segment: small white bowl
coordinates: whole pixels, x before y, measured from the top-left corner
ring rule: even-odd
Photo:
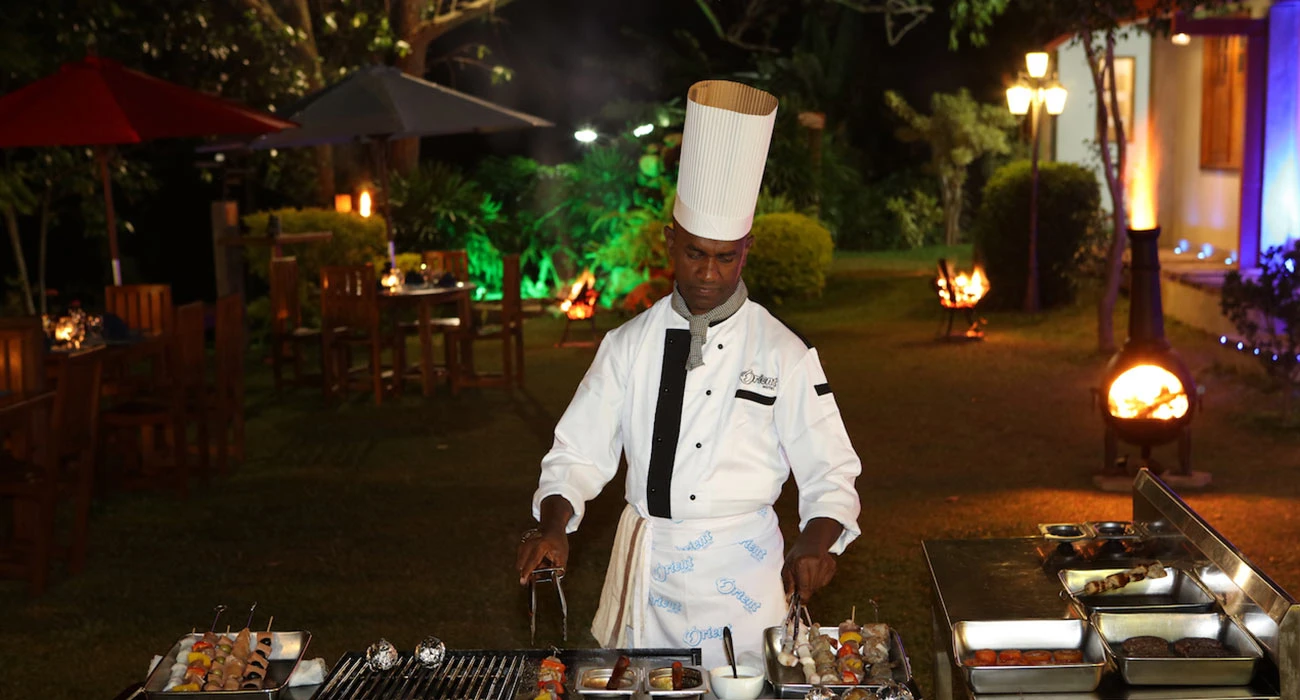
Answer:
[[[759,697],[764,687],[765,679],[761,670],[753,666],[737,665],[736,669],[738,677],[733,678],[731,665],[725,665],[710,670],[710,677],[713,691],[716,696],[722,700],[753,700]]]

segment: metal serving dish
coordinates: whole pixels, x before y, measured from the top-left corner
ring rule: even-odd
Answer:
[[[640,669],[634,666],[630,666],[624,675],[619,688],[611,691],[605,687],[613,672],[613,668],[608,666],[583,669],[579,671],[577,689],[580,694],[596,696],[632,696],[638,690],[640,683]]]
[[[219,698],[223,700],[247,700],[276,698],[301,660],[311,640],[311,633],[307,631],[272,632],[272,648],[265,680],[265,687],[259,690],[201,691],[178,693],[165,691],[171,675],[171,669],[183,644],[187,642],[191,645],[202,638],[202,633],[187,634],[175,643],[150,674],[144,685],[145,696],[151,700],[160,700],[182,696],[188,698]]]
[[[672,667],[658,667],[647,670],[645,685],[647,694],[654,697],[677,697],[699,695],[703,695],[709,691],[709,674],[700,667],[683,665],[683,688],[679,690],[671,689],[671,683]],[[655,687],[656,682],[662,683],[666,682],[670,686],[666,689]]]
[[[1092,528],[1097,539],[1116,539],[1133,540],[1140,539],[1142,535],[1131,521],[1091,521],[1086,524]]]
[[[807,682],[801,668],[782,666],[778,659],[781,647],[783,627],[768,627],[764,634],[764,665],[767,679],[774,687],[776,696],[780,698],[803,698],[813,686]],[[891,626],[889,659],[893,672],[892,681],[910,685],[912,678],[912,670],[900,635]],[[884,688],[884,684],[867,682],[858,685],[838,684],[820,684],[840,695],[854,688],[877,690]],[[820,633],[834,637],[838,636],[838,627],[819,627]]]
[[[1083,595],[1086,583],[1129,570],[1124,568],[1100,569],[1062,569],[1058,574],[1063,587],[1070,598],[1086,615],[1096,612],[1209,612],[1215,609],[1218,599],[1192,574],[1180,568],[1165,567],[1166,576],[1159,578],[1147,578],[1116,590],[1094,595]]]
[[[1092,692],[1099,685],[1105,666],[1105,653],[1099,637],[1086,621],[1077,619],[1037,620],[961,621],[953,625],[953,647],[955,660],[970,687],[977,693],[1049,693]],[[1039,666],[968,666],[963,662],[981,649],[1004,650],[1082,650],[1082,663]]]
[[[1138,613],[1122,614],[1101,612],[1093,615],[1090,622],[1104,641],[1107,655],[1117,666],[1126,682],[1131,685],[1226,686],[1246,685],[1250,683],[1257,663],[1263,654],[1259,645],[1230,618],[1221,613]],[[1143,658],[1126,656],[1122,647],[1123,641],[1138,636],[1156,636],[1171,642],[1190,637],[1216,638],[1234,656],[1222,658]]]
[[[1054,523],[1052,524],[1039,524],[1038,528],[1041,535],[1046,539],[1056,541],[1078,541],[1092,539],[1097,535],[1089,523]]]

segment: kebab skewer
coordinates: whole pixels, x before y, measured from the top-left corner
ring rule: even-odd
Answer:
[[[1097,595],[1121,589],[1131,583],[1135,583],[1147,579],[1155,579],[1162,578],[1168,575],[1167,571],[1159,561],[1148,565],[1140,565],[1129,570],[1109,575],[1104,578],[1091,580],[1086,583],[1082,591],[1083,595]]]

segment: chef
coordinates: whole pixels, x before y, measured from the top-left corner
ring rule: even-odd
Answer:
[[[568,535],[580,527],[586,506],[616,474],[622,455],[627,459],[626,497],[592,632],[605,647],[700,647],[708,668],[723,664],[722,628],[731,627],[738,653],[761,650],[763,629],[783,623],[790,591],[806,599],[834,576],[836,556],[858,535],[859,500],[854,483],[861,469],[815,349],[748,296],[741,272],[753,240],[750,232],[778,103],[766,92],[728,81],[703,81],[689,89],[673,223],[664,232],[676,279],[674,293],[607,335],[555,431],[553,447],[544,458],[531,509],[540,526],[524,535],[516,559],[522,585],[543,561],[563,568],[568,560]],[[800,534],[787,554],[772,506],[791,473],[799,488]]]

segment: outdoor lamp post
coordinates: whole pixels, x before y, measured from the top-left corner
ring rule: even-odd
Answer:
[[[1015,84],[1006,90],[1008,106],[1011,113],[1018,116],[1029,115],[1031,128],[1031,174],[1030,229],[1028,252],[1028,274],[1024,309],[1028,312],[1037,312],[1040,307],[1039,282],[1037,252],[1038,214],[1037,210],[1038,188],[1038,162],[1041,126],[1040,117],[1044,109],[1053,117],[1063,112],[1068,92],[1054,77],[1048,78],[1049,54],[1042,52],[1026,53],[1026,70]]]

